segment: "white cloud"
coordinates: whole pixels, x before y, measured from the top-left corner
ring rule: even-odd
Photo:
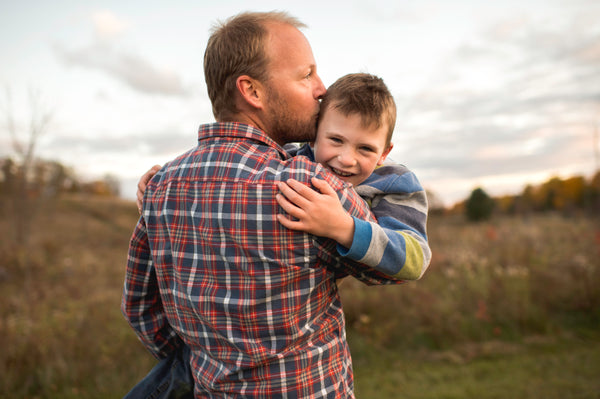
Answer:
[[[150,94],[158,94],[171,96],[186,97],[190,95],[190,89],[185,86],[181,78],[176,72],[163,67],[158,67],[131,51],[122,51],[107,43],[96,42],[88,46],[77,49],[67,49],[60,45],[54,45],[55,53],[59,59],[69,65],[82,67],[101,71],[141,93]]]
[[[164,66],[159,66],[139,55],[138,51],[125,44],[127,40],[126,34],[131,24],[111,11],[103,10],[92,12],[90,16],[95,35],[89,39],[89,44],[72,48],[68,48],[61,43],[53,45],[54,54],[65,64],[100,71],[140,93],[147,94],[155,94],[179,97],[186,97],[190,95],[191,91],[183,82],[179,74],[174,70]]]
[[[111,39],[124,33],[128,28],[130,24],[119,17],[110,11],[104,10],[93,12],[91,16],[96,35],[101,39]]]
[[[589,173],[593,170],[594,155],[583,143],[591,144],[593,120],[600,124],[600,45],[600,30],[594,25],[576,26],[568,19],[559,23],[538,24],[525,15],[501,21],[480,36],[473,36],[445,58],[425,89],[406,102],[410,107],[400,108],[395,140],[395,158],[416,169],[425,185],[440,189],[454,197],[462,190],[474,188],[475,181],[494,192],[507,191],[509,181],[513,182],[513,192],[517,192],[525,177],[533,178],[567,170]]]

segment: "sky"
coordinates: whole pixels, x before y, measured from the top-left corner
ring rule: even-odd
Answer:
[[[596,0],[507,0],[496,2],[460,0],[278,1],[129,1],[23,0],[0,4],[0,156],[11,155],[14,148],[7,130],[6,115],[12,115],[20,139],[24,141],[35,110],[52,116],[35,150],[39,157],[56,160],[74,169],[83,180],[113,175],[121,181],[121,195],[134,199],[136,180],[154,164],[163,164],[196,144],[198,125],[214,121],[204,82],[202,59],[212,24],[243,11],[286,10],[309,26],[304,31],[312,47],[319,74],[326,86],[347,73],[366,72],[382,77],[395,97],[398,113],[390,158],[411,168],[423,184],[447,205],[466,198],[478,186],[492,195],[517,194],[528,184],[538,184],[552,177],[591,176],[600,166],[600,3]]]

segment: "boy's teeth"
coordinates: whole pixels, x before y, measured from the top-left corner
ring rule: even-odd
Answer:
[[[347,173],[332,167],[333,172],[341,176],[347,177],[352,175],[351,173]]]

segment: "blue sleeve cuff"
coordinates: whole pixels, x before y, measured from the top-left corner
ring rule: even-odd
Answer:
[[[351,247],[347,248],[337,243],[337,250],[340,255],[358,261],[365,256],[370,246],[372,234],[372,228],[369,222],[359,219],[353,216],[354,222],[354,232],[353,241]]]

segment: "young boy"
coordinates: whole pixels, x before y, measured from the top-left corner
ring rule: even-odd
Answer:
[[[335,194],[325,181],[313,179],[312,183],[320,192],[315,191],[304,185],[292,180],[279,185],[283,195],[277,198],[280,205],[295,221],[280,215],[278,220],[286,227],[333,239],[338,242],[338,253],[399,279],[414,280],[420,278],[427,268],[431,257],[426,234],[427,203],[426,194],[415,175],[404,166],[384,162],[393,146],[391,140],[396,118],[396,110],[393,98],[382,79],[372,75],[359,73],[346,75],[329,87],[322,103],[316,140],[313,145],[304,145],[294,155],[304,155],[321,164],[339,178],[355,186],[356,190],[369,204],[379,224],[354,218],[345,212]]]
[[[369,204],[379,223],[363,221],[347,214],[334,191],[324,180],[313,178],[312,182],[316,191],[294,180],[280,183],[281,194],[277,196],[278,203],[292,218],[279,215],[279,222],[287,228],[303,231],[337,241],[339,253],[397,279],[418,280],[428,267],[431,255],[426,236],[427,202],[425,192],[415,175],[404,166],[384,162],[393,147],[391,140],[396,118],[396,107],[392,96],[382,79],[366,73],[345,75],[329,87],[322,102],[316,141],[298,148],[285,146],[290,155],[307,157],[323,166],[339,178],[354,186],[356,190]],[[147,397],[170,397],[172,390],[181,390],[191,386],[190,396],[193,391],[193,381],[189,368],[185,368],[186,348],[180,348],[180,351],[161,361],[142,382],[135,387],[126,398]],[[158,169],[153,168],[143,176],[138,185],[138,208],[141,204],[146,184]]]

